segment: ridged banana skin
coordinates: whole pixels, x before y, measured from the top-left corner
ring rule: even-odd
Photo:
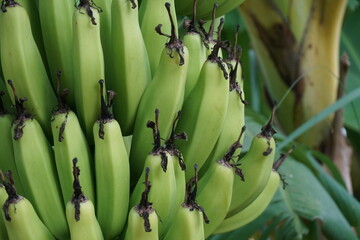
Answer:
[[[231,205],[227,217],[230,217],[245,208],[258,197],[261,192],[264,188],[269,178],[271,173],[275,155],[275,142],[273,138],[268,138],[258,134],[253,139],[250,147],[248,152],[243,158],[238,161],[238,163],[241,163],[240,167],[242,170],[245,180],[241,182],[239,178],[234,180],[232,200],[231,201]],[[269,148],[272,149],[271,153],[265,156],[263,153]]]
[[[78,160],[78,165],[81,170],[81,174],[79,178],[82,185],[82,190],[91,201],[95,203],[95,185],[93,167],[93,158],[88,144],[77,117],[73,111],[70,110],[66,113],[55,113],[52,118],[51,127],[53,136],[55,159],[56,167],[62,192],[63,201],[65,206],[73,194],[73,164],[72,160],[76,157]],[[61,135],[64,139],[59,142],[60,131],[62,131]]]
[[[172,216],[175,216],[176,212],[184,201],[185,199],[186,184],[185,175],[185,170],[182,170],[179,164],[179,161],[177,156],[171,156],[171,161],[168,161],[173,163],[174,167],[175,181],[176,191],[175,195],[176,195],[173,209],[174,209],[173,213],[174,215]]]
[[[128,207],[130,195],[130,176],[129,161],[126,149],[118,122],[113,119],[103,125],[104,135],[104,139],[99,138],[98,134],[100,125],[98,120],[94,125],[93,131],[95,146],[95,166],[96,188],[96,214],[105,239],[109,239],[113,238],[121,232],[125,224],[128,211]]]
[[[130,163],[132,179],[136,181],[141,174],[144,168],[144,163],[147,156],[152,148],[152,142],[153,140],[152,131],[146,127],[146,122],[154,118],[154,113],[155,109],[159,109],[159,127],[161,135],[166,140],[170,134],[172,127],[173,118],[182,107],[183,103],[187,71],[188,70],[189,56],[187,48],[185,46],[183,49],[184,65],[179,65],[181,59],[175,51],[172,53],[173,57],[172,58],[168,55],[169,49],[165,48],[163,50],[160,62],[161,66],[145,90],[140,102],[137,112],[132,140],[130,158]]]
[[[198,186],[197,201],[199,205],[203,208],[210,222],[207,225],[205,222],[203,223],[204,229],[204,234],[205,238],[211,235],[221,223],[225,217],[229,209],[231,201],[231,196],[233,191],[233,187],[234,177],[241,178],[236,175],[234,176],[234,172],[233,168],[222,164],[218,163],[211,166],[208,171],[199,181]]]
[[[171,12],[174,19],[176,16],[174,0],[142,0],[139,11],[139,19],[143,37],[147,50],[149,58],[151,71],[153,77],[159,65],[163,67],[159,62],[166,42],[167,42],[167,38],[161,36],[155,31],[155,27],[159,24],[162,24],[162,31],[167,34],[171,34],[171,27],[169,17],[165,5],[166,2],[169,2],[171,6]],[[174,21],[176,32],[177,37],[178,35],[178,30],[177,21]]]
[[[28,100],[24,105],[29,111],[39,122],[49,137],[50,135],[50,126],[49,124],[52,110],[56,103],[56,98],[47,75],[42,59],[33,37],[31,30],[29,18],[24,8],[18,5],[14,7],[7,7],[7,13],[0,12],[0,30],[1,60],[2,68],[5,80],[11,79],[16,89],[18,96],[27,98]],[[9,94],[14,104],[11,86],[7,86]]]
[[[224,77],[223,73],[216,62],[206,61],[203,66],[198,80],[193,90],[183,104],[181,115],[176,128],[176,132],[186,132],[188,136],[188,141],[183,141],[178,143],[177,146],[183,155],[187,166],[194,166],[196,163],[200,169],[210,154],[221,132],[225,118],[228,102],[229,82]],[[194,169],[188,168],[186,172],[186,181],[194,175]]]
[[[183,239],[192,240],[204,240],[204,234],[203,217],[202,213],[196,210],[191,210],[185,206],[180,206],[170,227],[163,240],[185,240]]]
[[[161,220],[158,227],[159,229],[159,236],[161,236],[165,233],[173,219],[174,215],[174,211],[176,198],[176,183],[175,176],[174,167],[170,160],[171,156],[167,153],[168,159],[167,171],[165,173],[161,166],[161,159],[160,155],[155,155],[150,153],[147,157],[145,163],[145,167],[150,167],[150,173],[148,178],[151,184],[151,190],[149,193],[149,202],[152,202],[152,206],[155,210]],[[144,188],[143,179],[145,179],[145,170],[136,185],[131,196],[130,203],[130,207],[133,207],[139,203],[141,198],[142,192]]]
[[[70,234],[71,239],[82,240],[100,240],[104,239],[101,229],[95,214],[95,209],[93,204],[90,199],[86,201],[80,203],[80,217],[79,221],[76,221],[75,216],[75,205],[70,200],[66,206],[66,215],[69,228]]]
[[[9,207],[9,214],[11,221],[5,220],[5,223],[9,238],[9,240],[51,240],[55,239],[51,233],[41,220],[35,211],[31,203],[26,198],[22,198],[15,203],[11,203]],[[2,216],[4,219],[4,214],[2,210]]]
[[[202,41],[200,34],[192,32],[189,32],[184,35],[183,40],[184,45],[186,46],[189,52],[189,67],[188,69],[186,82],[185,89],[185,94],[184,99],[188,99],[187,98],[196,84],[197,81],[199,77],[201,70],[202,67],[206,60],[207,56],[207,52],[205,47]]]
[[[3,114],[0,112],[0,148],[0,169],[4,174],[10,169],[12,173],[12,177],[16,185],[16,190],[20,195],[24,195],[24,192],[16,166],[13,145],[12,140],[11,127],[14,117],[9,114]]]
[[[26,119],[22,128],[23,134],[21,138],[17,140],[14,139],[14,124],[12,128],[12,135],[16,166],[27,198],[31,201],[39,216],[44,223],[54,236],[59,239],[68,239],[69,235],[65,214],[65,208],[62,199],[61,191],[55,167],[54,153],[43,132],[38,122],[34,119]]]
[[[151,232],[145,232],[144,225],[144,220],[134,208],[130,209],[128,216],[128,221],[124,240],[159,240],[158,225],[159,220],[156,212],[154,210],[153,212],[149,214],[149,219],[151,230]]]
[[[5,221],[2,215],[2,207],[6,200],[8,196],[5,189],[3,185],[0,184],[0,204],[1,208],[0,223],[0,240],[8,240],[8,236],[5,224]]]
[[[73,45],[74,59],[74,88],[76,108],[78,117],[87,137],[89,144],[93,144],[92,128],[94,124],[100,115],[100,103],[99,80],[105,78],[103,53],[100,36],[100,20],[98,10],[91,8],[97,25],[93,25],[90,18],[86,13],[86,9],[80,9],[75,9],[73,17],[74,37]]]
[[[263,190],[257,198],[245,208],[236,214],[231,217],[225,219],[216,230],[213,234],[218,234],[227,232],[232,231],[241,227],[249,223],[257,218],[267,207],[270,203],[278,188],[280,184],[280,177],[278,173],[273,170],[270,175],[269,179]]]
[[[147,86],[151,79],[150,65],[146,48],[142,35],[138,19],[138,8],[132,9],[132,3],[128,0],[113,0],[112,5],[112,34],[112,51],[111,55],[112,59],[112,78],[108,80],[108,86],[118,94],[114,101],[113,109],[115,117],[119,122],[125,137],[132,134],[137,111],[140,100]]]
[[[56,0],[48,0],[44,1],[39,1],[39,15],[41,24],[41,28],[46,55],[53,86],[56,87],[57,83],[56,71],[61,70],[62,74],[61,79],[62,88],[67,88],[73,91],[73,53],[72,49],[73,45],[73,30],[72,19],[74,8],[74,2],[71,0],[60,1]],[[67,99],[70,106],[75,108],[74,94],[69,94]]]

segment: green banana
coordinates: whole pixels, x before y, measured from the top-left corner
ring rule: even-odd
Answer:
[[[68,239],[68,229],[65,216],[64,206],[62,200],[61,192],[55,167],[55,162],[52,149],[44,133],[36,119],[32,118],[31,114],[27,113],[24,104],[25,98],[18,98],[13,83],[9,80],[8,82],[13,91],[17,113],[17,117],[13,123],[11,129],[15,160],[16,165],[18,172],[26,197],[30,200],[39,216],[44,223],[54,236],[59,239]]]
[[[197,204],[196,199],[198,179],[197,168],[195,164],[195,176],[190,179],[186,186],[186,195],[185,199],[181,205],[177,206],[179,209],[176,214],[168,231],[163,239],[166,240],[180,240],[182,239],[205,240],[203,222],[210,223],[205,213],[203,208]]]
[[[105,102],[104,89],[104,80],[99,81],[100,86],[101,116],[94,124],[93,129],[95,148],[95,165],[96,187],[96,215],[102,229],[105,239],[110,239],[121,233],[127,217],[130,191],[130,176],[129,161],[120,126],[113,116],[110,111],[112,103],[112,99],[116,96],[114,92],[108,90],[108,103]]]
[[[196,22],[196,8],[197,0],[194,0],[193,7],[193,18],[190,20],[185,20],[183,25],[187,28],[187,32],[183,35],[183,43],[187,48],[189,52],[189,66],[186,79],[185,89],[185,93],[184,100],[188,97],[195,85],[199,77],[201,70],[202,66],[206,60],[207,52],[203,40],[202,36],[199,31],[195,26]]]
[[[154,76],[159,65],[163,68],[163,65],[159,63],[161,58],[162,52],[166,43],[166,39],[159,35],[154,29],[161,23],[164,32],[170,32],[174,31],[175,34],[178,35],[178,27],[176,19],[171,24],[168,20],[168,15],[166,11],[164,11],[163,6],[168,3],[170,8],[171,14],[175,19],[176,15],[174,1],[175,0],[142,0],[139,10],[139,18],[142,34],[148,53],[151,71],[152,76]],[[170,25],[173,24],[174,26]]]
[[[13,146],[11,138],[11,126],[14,119],[13,115],[9,114],[5,109],[3,105],[2,98],[5,92],[0,91],[0,133],[1,131],[0,138],[0,157],[1,155],[0,164],[0,169],[6,171],[11,170],[12,172],[13,178],[17,184],[18,193],[22,195],[24,194],[24,192],[18,173],[16,166],[15,161]]]
[[[39,1],[39,14],[41,25],[43,40],[46,52],[46,56],[54,89],[57,84],[56,70],[62,70],[62,85],[66,88],[73,89],[73,53],[72,49],[73,45],[73,24],[72,26],[73,1],[69,0],[62,1],[52,0],[48,0],[44,1]],[[68,97],[68,104],[73,108],[75,107],[74,94],[73,94]]]
[[[138,20],[138,10],[134,2],[127,0],[113,0],[112,5],[112,33],[111,37],[112,45],[111,61],[112,71],[112,76],[108,81],[108,86],[120,95],[114,101],[114,113],[115,117],[119,122],[125,136],[132,134],[138,106],[142,95],[151,78],[150,66],[146,48],[142,35]],[[128,56],[135,56],[130,58]]]
[[[152,190],[149,194],[149,201],[151,201],[153,206],[158,214],[161,221],[159,225],[159,236],[162,236],[168,228],[172,218],[176,200],[176,182],[174,169],[174,165],[171,161],[171,156],[161,144],[161,138],[159,128],[159,112],[157,108],[155,111],[155,121],[148,121],[147,127],[152,129],[153,131],[154,146],[152,151],[148,155],[145,160],[144,168],[149,168],[153,172],[149,177],[149,179],[152,184]],[[130,203],[130,207],[135,206],[141,198],[142,188],[142,181],[146,172],[143,172],[136,185],[131,196]]]
[[[176,128],[177,132],[187,132],[190,141],[178,143],[178,147],[183,155],[187,165],[193,166],[196,163],[200,169],[210,154],[215,144],[223,126],[228,103],[228,95],[229,84],[226,80],[228,76],[222,61],[218,56],[218,52],[223,42],[218,42],[213,51],[209,56],[203,66],[198,80],[193,90],[183,104],[181,116]],[[194,174],[192,169],[186,172],[186,177],[187,181]]]
[[[5,224],[4,219],[2,216],[2,214],[1,212],[0,219],[0,239],[3,240],[8,240],[8,236]],[[4,203],[5,203],[8,196],[6,192],[5,188],[0,182],[0,202],[1,210]]]
[[[158,229],[158,224],[159,220],[156,212],[152,206],[152,202],[149,202],[149,198],[150,190],[152,186],[149,177],[150,168],[145,168],[145,179],[144,183],[145,185],[145,190],[142,192],[140,202],[129,210],[128,219],[125,235],[125,240],[159,240]]]
[[[204,225],[204,234],[205,238],[211,235],[221,223],[226,216],[230,207],[231,201],[231,197],[233,193],[233,186],[234,178],[243,180],[244,178],[242,170],[238,168],[236,164],[231,162],[237,149],[241,147],[240,141],[244,133],[245,129],[243,129],[240,133],[237,140],[229,147],[227,153],[220,159],[216,161],[216,164],[212,164],[209,169],[199,181],[198,189],[197,202],[205,209],[210,222]],[[214,197],[214,193],[216,193],[216,197]]]
[[[261,193],[256,197],[257,198],[242,210],[229,218],[225,218],[224,220],[218,227],[213,234],[218,234],[227,232],[232,231],[241,227],[249,223],[259,216],[267,207],[271,201],[277,190],[280,184],[280,178],[279,173],[272,169],[269,179]]]
[[[241,166],[245,179],[245,181],[234,180],[233,191],[231,205],[227,217],[230,217],[237,213],[246,207],[258,197],[268,181],[274,161],[275,153],[275,142],[272,136],[276,132],[272,127],[272,123],[275,112],[275,108],[274,107],[271,118],[266,125],[262,127],[261,132],[254,137],[249,150],[243,158],[238,161]]]
[[[75,158],[72,160],[73,164],[73,178],[74,176],[73,185],[74,190],[73,196],[66,206],[66,215],[69,228],[70,234],[71,239],[82,240],[80,239],[89,240],[99,240],[104,239],[101,230],[100,226],[96,218],[94,206],[91,200],[85,196],[82,190],[82,186],[80,185],[80,181],[79,177],[80,173],[80,168],[76,165],[78,160]]]
[[[90,144],[93,144],[92,128],[94,123],[100,115],[100,97],[98,87],[98,82],[100,79],[104,79],[104,60],[102,47],[100,37],[100,20],[98,10],[91,0],[81,0],[74,12],[73,19],[74,39],[73,43],[74,61],[74,89],[76,108],[78,117]]]
[[[245,0],[225,0],[220,4],[217,12],[217,16],[221,16],[226,14],[233,10],[234,9],[242,4]],[[206,16],[201,17],[204,19],[206,19]],[[207,17],[209,15],[208,13]]]
[[[25,96],[30,100],[24,104],[32,115],[37,119],[48,136],[50,136],[50,128],[49,124],[52,110],[56,103],[56,97],[49,80],[40,54],[31,32],[30,21],[25,9],[12,0],[3,1],[2,12],[0,12],[0,29],[1,61],[4,79],[11,79],[17,87],[18,95]],[[8,87],[8,91],[14,104],[14,98],[11,94],[12,90]]]
[[[66,105],[66,99],[68,95],[68,90],[64,89],[60,94],[60,78],[61,72],[58,72],[58,85],[57,89],[58,95],[58,104],[53,113],[51,122],[51,126],[54,145],[53,149],[54,149],[56,168],[62,192],[64,202],[65,206],[73,194],[72,181],[73,183],[72,164],[71,160],[75,157],[79,158],[79,166],[81,169],[81,174],[80,179],[83,184],[83,191],[87,193],[87,195],[92,202],[95,202],[95,196],[93,166],[93,159],[85,135],[82,130],[76,114]]]
[[[157,32],[170,38],[170,40],[163,49],[160,61],[161,68],[155,74],[145,91],[141,99],[137,112],[134,129],[130,157],[130,165],[132,180],[137,181],[144,168],[144,162],[146,157],[151,150],[151,141],[152,137],[150,132],[145,127],[148,120],[153,118],[153,113],[154,109],[158,109],[162,113],[159,119],[160,124],[160,131],[163,137],[167,138],[170,135],[172,119],[181,108],[183,103],[186,78],[189,57],[187,49],[177,37],[174,22],[171,13],[170,5],[166,3],[166,6],[172,26],[171,36],[162,33],[161,29],[161,25],[158,25]]]
[[[13,184],[13,180],[11,177],[11,172],[7,172],[8,182],[5,181],[2,175],[0,176],[3,180],[3,184],[5,187],[8,197],[4,204],[2,208],[2,213],[5,223],[9,239],[14,240],[21,240],[25,239],[30,240],[50,240],[55,239],[36,213],[31,203],[25,198],[17,194],[15,186]]]

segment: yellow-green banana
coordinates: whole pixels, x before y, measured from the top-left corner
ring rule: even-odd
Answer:
[[[108,87],[118,93],[118,97],[114,101],[114,105],[113,109],[115,117],[119,122],[125,136],[132,134],[137,111],[140,100],[146,87],[151,79],[151,74],[147,51],[143,39],[138,19],[138,9],[136,4],[134,8],[134,3],[129,0],[113,0],[112,5],[112,32],[111,36],[112,46],[111,58],[112,74],[108,81]]]
[[[143,182],[145,185],[145,189],[142,193],[138,204],[133,207],[131,207],[128,216],[127,226],[125,232],[125,240],[159,240],[158,226],[159,222],[158,216],[149,199],[150,190],[152,186],[149,177],[150,168],[145,168],[145,181]]]
[[[13,89],[14,93],[15,105],[17,112],[17,117],[13,123],[11,129],[15,160],[16,165],[19,175],[26,197],[30,200],[39,216],[44,223],[55,237],[59,239],[68,239],[68,229],[66,221],[64,205],[62,200],[61,191],[55,166],[54,153],[46,137],[37,120],[33,118],[26,110],[23,105],[25,98],[18,98],[13,85],[9,79],[9,84]]]
[[[56,97],[48,78],[46,70],[39,51],[32,34],[29,17],[25,9],[12,0],[3,1],[2,10],[0,13],[0,45],[1,61],[3,73],[6,80],[11,79],[17,87],[17,91],[20,96],[25,96],[29,100],[24,104],[31,114],[37,119],[48,136],[50,136],[50,124],[51,112],[56,103]],[[11,88],[8,85],[8,91],[14,104],[14,99]]]
[[[189,138],[188,142],[179,142],[178,147],[183,155],[187,165],[191,166],[196,163],[200,169],[210,154],[215,144],[223,126],[228,103],[229,82],[227,81],[228,75],[222,61],[218,56],[218,52],[223,42],[219,42],[215,47],[212,53],[203,65],[199,78],[193,90],[184,102],[181,112],[181,116],[176,128],[177,132],[186,132]],[[193,169],[189,169],[186,173],[187,180],[194,175]]]
[[[230,217],[225,219],[215,231],[214,234],[218,234],[226,232],[232,231],[245,225],[249,223],[259,216],[267,207],[271,201],[277,190],[280,184],[280,178],[279,173],[272,169],[269,179],[261,193],[256,197],[256,199],[243,209],[241,211]]]
[[[73,46],[73,27],[72,20],[74,4],[72,0],[59,1],[55,0],[48,0],[44,1],[39,1],[39,14],[40,18],[42,35],[46,52],[46,56],[54,89],[57,84],[56,70],[62,70],[62,85],[66,88],[73,90]],[[68,104],[73,108],[75,107],[74,94],[71,94],[68,98]]]
[[[91,200],[84,195],[80,181],[79,177],[80,173],[80,168],[76,165],[78,161],[76,157],[72,160],[73,166],[73,195],[71,199],[66,206],[66,213],[67,221],[69,226],[70,234],[71,239],[82,240],[100,240],[104,239],[101,230],[100,226],[96,218],[94,205]]]
[[[242,170],[238,168],[236,164],[232,162],[234,154],[238,148],[243,146],[239,143],[245,131],[241,131],[237,139],[228,149],[227,153],[220,159],[216,161],[216,164],[212,164],[208,170],[199,181],[197,200],[200,205],[204,208],[209,219],[209,223],[204,225],[204,234],[205,238],[211,235],[221,223],[227,214],[230,207],[233,190],[233,183],[235,178],[243,180]],[[216,197],[214,197],[214,193],[216,193]]]
[[[12,240],[21,240],[25,239],[30,240],[51,240],[55,239],[51,233],[40,219],[29,200],[17,194],[16,189],[13,183],[13,179],[11,177],[11,173],[8,172],[7,177],[9,178],[7,182],[3,181],[8,197],[1,209],[2,215],[4,219],[9,239]]]
[[[183,239],[196,240],[204,240],[204,229],[203,222],[207,223],[209,222],[203,208],[197,204],[196,199],[198,179],[197,168],[195,164],[195,176],[189,180],[186,186],[186,190],[185,199],[181,205],[177,206],[178,210],[174,218],[168,231],[163,239],[166,240],[179,240]]]
[[[0,217],[0,239],[3,240],[8,240],[8,236],[5,224],[4,219],[1,212]],[[8,196],[6,192],[5,188],[0,182],[0,202],[1,210],[0,210],[2,213],[2,207],[4,204]]]
[[[98,88],[98,81],[105,78],[103,53],[100,36],[100,19],[98,11],[90,0],[81,0],[74,11],[73,18],[74,37],[73,41],[74,63],[74,89],[76,108],[78,117],[90,144],[93,143],[92,131],[94,123],[100,115],[100,97]]]
[[[189,58],[187,49],[177,37],[173,17],[170,12],[170,5],[166,3],[166,6],[172,26],[171,36],[162,33],[160,24],[157,28],[158,33],[167,36],[170,40],[163,49],[160,61],[161,68],[156,73],[146,89],[142,97],[138,109],[134,129],[130,157],[131,170],[132,180],[137,181],[144,168],[144,162],[146,157],[151,150],[151,143],[152,137],[151,132],[146,129],[146,124],[148,120],[153,118],[153,110],[158,108],[162,115],[159,118],[161,134],[166,140],[170,133],[173,117],[182,107],[184,96],[184,91]]]
[[[269,121],[264,127],[263,125],[261,132],[254,137],[249,150],[243,158],[238,161],[244,174],[244,181],[239,181],[239,179],[235,179],[233,189],[231,204],[227,217],[230,217],[243,209],[256,199],[264,188],[269,178],[273,164],[275,155],[275,142],[272,136],[276,132],[272,127],[273,116],[275,111],[275,108]]]
[[[159,112],[156,108],[155,113],[155,121],[150,121],[147,123],[147,127],[152,129],[154,142],[153,149],[146,158],[144,164],[145,168],[150,168],[152,173],[149,177],[149,179],[152,184],[152,190],[149,194],[149,201],[151,201],[161,221],[159,224],[159,236],[163,235],[168,227],[173,217],[174,206],[176,201],[176,182],[174,169],[174,165],[171,161],[171,156],[161,144],[161,140],[159,128]],[[142,182],[145,176],[145,172],[143,172],[136,185],[131,196],[130,207],[134,206],[140,201],[142,190]]]
[[[67,88],[60,92],[60,79],[58,81],[58,104],[54,110],[51,122],[52,136],[53,134],[54,150],[56,167],[64,201],[65,206],[73,194],[72,181],[73,183],[72,164],[72,159],[76,157],[80,160],[78,164],[81,169],[81,174],[80,179],[83,185],[83,191],[87,193],[87,195],[92,202],[95,202],[95,186],[93,170],[93,159],[85,135],[82,130],[76,114],[67,106],[66,101],[68,94]],[[58,78],[60,78],[60,71],[58,72]]]
[[[141,29],[142,33],[148,53],[150,64],[151,72],[152,76],[154,76],[159,65],[163,68],[163,65],[159,62],[161,58],[162,52],[166,43],[166,39],[159,35],[154,29],[160,24],[162,25],[164,32],[169,33],[167,32],[174,31],[178,36],[178,28],[176,18],[176,14],[175,9],[174,0],[142,0],[139,11],[139,17]],[[172,23],[176,26],[173,27],[168,20],[168,15],[166,11],[163,7],[166,3],[169,3],[171,14],[174,18],[174,22]]]
[[[112,104],[112,100],[115,96],[114,92],[108,90],[107,103],[105,102],[104,89],[104,80],[99,80],[100,86],[101,116],[93,125],[93,131],[95,147],[95,166],[96,188],[96,214],[104,235],[105,239],[110,239],[120,234],[124,226],[127,217],[130,192],[130,176],[129,161],[120,126],[113,116],[110,110]]]

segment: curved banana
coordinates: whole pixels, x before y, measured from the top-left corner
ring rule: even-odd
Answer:
[[[7,193],[6,192],[5,188],[0,182],[0,204],[1,208],[0,219],[0,239],[3,240],[7,240],[8,238],[8,236],[4,220],[2,212],[2,206],[3,206],[5,202],[8,197]]]
[[[185,200],[181,205],[177,206],[178,210],[170,227],[163,240],[180,240],[184,239],[195,240],[205,240],[203,222],[207,223],[209,222],[203,208],[197,204],[196,199],[198,179],[197,169],[196,171],[197,166],[195,164],[195,176],[189,180],[186,186],[186,194]]]
[[[152,128],[153,132],[154,146],[152,151],[146,156],[144,167],[150,169],[152,173],[149,177],[149,179],[152,184],[152,189],[149,195],[149,202],[150,200],[161,220],[159,226],[159,236],[163,235],[169,226],[173,217],[174,207],[176,200],[176,181],[174,169],[174,165],[171,161],[171,156],[161,144],[160,140],[161,140],[159,128],[159,112],[156,108],[155,113],[155,121],[149,121],[147,125],[148,128]],[[131,196],[130,203],[130,207],[135,206],[139,201],[141,199],[143,179],[145,178],[145,172],[143,172],[136,185]]]
[[[29,101],[25,102],[25,106],[41,125],[47,135],[50,136],[50,124],[51,112],[56,103],[56,97],[48,78],[46,70],[39,51],[32,34],[29,17],[25,9],[12,0],[6,0],[0,13],[0,47],[1,61],[3,73],[6,80],[11,79],[17,87],[17,91],[20,96],[25,96]],[[15,103],[11,88],[8,86],[8,91],[13,103]]]
[[[110,111],[112,103],[112,99],[115,97],[114,92],[108,90],[108,103],[105,102],[104,89],[104,81],[100,79],[101,103],[101,116],[94,124],[93,131],[95,146],[95,166],[96,188],[96,215],[102,229],[105,239],[109,239],[113,238],[121,233],[127,217],[130,191],[130,177],[129,160],[120,127],[118,123],[113,117]]]
[[[1,209],[8,235],[10,240],[21,240],[25,239],[30,240],[53,240],[55,239],[36,213],[31,203],[25,198],[17,194],[16,190],[11,177],[11,173],[8,172],[7,176],[9,180],[6,183],[3,179],[3,184],[5,187],[8,197]]]
[[[13,89],[17,116],[11,128],[12,136],[12,141],[14,149],[15,162],[26,197],[30,200],[39,216],[44,223],[54,236],[59,239],[68,239],[68,229],[66,221],[64,205],[63,204],[59,182],[57,176],[53,152],[51,146],[47,140],[45,135],[39,124],[26,110],[22,104],[27,100],[23,98],[18,98],[13,85],[9,79],[9,84]]]
[[[131,172],[132,180],[137,181],[144,168],[144,162],[146,157],[151,150],[151,142],[152,138],[151,133],[145,127],[148,120],[153,118],[153,110],[158,108],[162,115],[159,118],[161,135],[166,139],[170,134],[173,117],[181,108],[183,103],[186,78],[189,57],[187,48],[183,46],[182,42],[177,37],[173,17],[171,14],[170,4],[166,4],[166,6],[172,26],[171,36],[162,33],[160,24],[157,28],[158,33],[170,38],[162,52],[160,63],[161,67],[156,73],[146,89],[141,99],[137,112],[134,129],[130,156]]]
[[[242,210],[236,214],[230,217],[225,219],[215,231],[214,234],[218,234],[227,232],[232,231],[245,225],[249,223],[258,217],[267,207],[271,201],[277,190],[280,184],[280,176],[276,171],[272,170],[268,181],[265,186],[265,187],[256,199],[247,206]]]
[[[142,192],[140,202],[129,210],[128,219],[125,235],[125,240],[159,240],[158,228],[158,224],[159,220],[156,212],[152,206],[152,202],[149,202],[149,198],[150,190],[152,186],[149,177],[150,168],[145,168],[145,181],[143,182],[145,185],[145,190]]]
[[[186,46],[189,52],[189,66],[186,79],[185,90],[185,94],[184,99],[188,99],[187,98],[193,89],[199,77],[202,67],[205,62],[207,57],[207,52],[203,40],[202,36],[199,31],[195,26],[196,22],[196,8],[197,0],[194,0],[193,7],[193,18],[190,20],[185,20],[184,25],[187,29],[187,32],[184,34],[183,39],[184,46]]]
[[[219,8],[217,12],[217,16],[221,16],[226,14],[233,10],[234,9],[242,4],[245,0],[226,0],[219,4]],[[206,19],[206,16],[204,16],[203,19]]]
[[[66,105],[66,99],[68,95],[68,91],[65,89],[60,94],[60,79],[58,79],[58,104],[53,113],[51,124],[52,133],[54,145],[53,149],[54,149],[56,168],[62,192],[64,202],[65,206],[73,194],[73,186],[72,188],[73,177],[72,170],[73,166],[71,161],[75,156],[79,161],[79,166],[81,169],[81,174],[80,179],[83,185],[83,191],[87,193],[87,195],[92,202],[95,202],[95,186],[93,168],[93,160],[88,143],[87,143],[85,135],[82,130],[76,114]],[[60,78],[60,72],[58,72],[58,78]]]
[[[94,206],[91,200],[85,196],[82,190],[82,186],[80,185],[80,181],[79,177],[80,173],[80,167],[76,166],[77,162],[77,157],[72,160],[73,164],[73,175],[74,179],[73,182],[73,196],[66,206],[66,213],[67,221],[69,226],[70,234],[71,239],[82,240],[100,240],[104,239],[101,230],[100,226],[96,218]]]
[[[275,107],[269,121],[264,127],[263,125],[261,132],[254,137],[249,150],[244,157],[237,162],[240,165],[244,175],[244,181],[234,180],[233,191],[231,205],[227,217],[230,217],[237,213],[246,207],[257,198],[267,183],[273,166],[276,148],[274,140],[272,136],[276,132],[272,127],[272,123],[275,111]]]
[[[222,62],[218,56],[218,52],[223,42],[219,42],[215,47],[212,53],[203,65],[199,78],[193,90],[183,104],[181,116],[177,125],[176,131],[181,132],[186,132],[189,138],[188,142],[179,142],[178,147],[183,155],[187,165],[191,166],[196,163],[200,169],[210,154],[215,144],[223,126],[228,103],[228,95],[229,83],[227,80],[227,73]],[[195,174],[190,168],[186,173],[186,180]]]
[[[237,149],[241,147],[240,141],[245,131],[241,131],[236,141],[229,147],[227,152],[222,159],[217,160],[216,164],[212,164],[208,170],[199,181],[197,200],[200,205],[204,208],[209,219],[209,223],[204,225],[204,234],[205,238],[211,235],[221,223],[226,216],[230,207],[232,192],[233,194],[233,186],[234,178],[243,180],[242,170],[236,167],[238,166],[231,162]],[[216,197],[213,196],[216,191]]]
[[[175,7],[174,0],[142,0],[139,11],[139,18],[142,34],[148,53],[151,71],[152,76],[154,76],[159,65],[163,68],[163,65],[159,62],[161,58],[162,52],[166,43],[166,39],[159,35],[154,29],[161,23],[164,32],[173,32],[178,36],[178,24],[177,26]],[[168,2],[171,13],[175,20],[170,24],[168,18],[168,14],[163,8]]]
[[[17,185],[18,193],[24,196],[24,191],[20,179],[16,166],[15,161],[13,145],[11,138],[12,137],[11,132],[11,125],[14,120],[14,116],[8,113],[5,109],[3,105],[2,98],[5,93],[1,91],[0,92],[0,143],[1,141],[0,148],[0,170],[6,171],[11,170],[12,174],[14,180]]]
[[[119,94],[114,101],[113,109],[115,117],[119,122],[125,137],[132,134],[137,111],[140,100],[146,87],[151,79],[151,74],[149,61],[147,52],[139,24],[138,17],[138,11],[137,7],[133,8],[133,3],[129,0],[112,0],[112,28],[111,33],[112,48],[111,57],[112,75],[107,81],[109,87]]]
[[[74,89],[76,108],[78,117],[90,144],[93,144],[93,140],[92,131],[94,123],[100,115],[100,94],[98,88],[98,81],[105,78],[103,53],[100,36],[100,19],[98,11],[90,0],[81,0],[74,12],[73,17],[74,41],[73,40],[74,63]]]
[[[62,73],[62,85],[66,88],[73,90],[73,36],[73,27],[72,20],[74,8],[73,1],[69,0],[62,1],[52,0],[48,0],[44,1],[39,1],[39,11],[38,9],[41,25],[41,29],[45,48],[47,61],[54,89],[57,84],[57,79],[56,72],[61,69]],[[75,107],[74,94],[71,94],[68,98],[68,104],[73,108]]]

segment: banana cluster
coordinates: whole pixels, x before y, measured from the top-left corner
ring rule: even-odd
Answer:
[[[2,210],[0,217],[0,240],[34,239],[124,239],[128,240],[177,239],[202,240],[213,234],[231,231],[250,222],[262,213],[279,187],[280,177],[276,170],[279,164],[274,165],[276,146],[273,138],[272,117],[253,139],[248,152],[240,159],[245,130],[245,104],[240,58],[241,54],[236,40],[233,45],[220,39],[224,18],[216,18],[243,1],[224,0],[211,6],[205,1],[186,1],[142,0],[140,5],[134,0],[91,1],[82,0],[73,5],[73,1],[44,0],[24,3],[13,0],[2,0],[0,16],[0,97],[0,170],[0,203]],[[176,15],[193,14],[183,24],[187,30],[184,36],[179,36]],[[213,18],[208,28],[204,21],[196,19],[196,9],[202,19]],[[217,37],[213,33],[217,26]]]

